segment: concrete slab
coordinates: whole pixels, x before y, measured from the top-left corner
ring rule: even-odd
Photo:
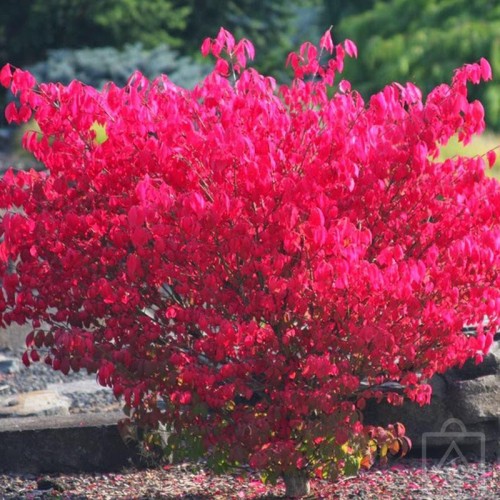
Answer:
[[[1,397],[0,398],[0,418],[15,417],[43,416],[58,415],[68,415],[71,404],[71,400],[56,391],[50,390],[42,390]]]
[[[48,417],[7,418],[0,420],[0,472],[44,473],[69,472],[115,471],[130,465],[140,463],[136,446],[126,446],[120,436],[117,424],[124,416],[122,412],[111,412],[107,413]]]
[[[0,328],[0,349],[7,348],[7,349],[16,350],[23,348],[25,345],[25,339],[27,335],[32,329],[32,327],[28,325],[22,325],[12,324],[4,328]]]
[[[110,388],[99,385],[96,381],[95,377],[90,379],[73,381],[69,382],[52,383],[47,385],[47,390],[54,391],[64,395],[67,394],[81,393],[92,394],[100,391],[104,391],[111,392]]]

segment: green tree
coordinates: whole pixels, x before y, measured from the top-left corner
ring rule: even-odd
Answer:
[[[61,82],[67,86],[74,78],[96,88],[102,88],[106,82],[112,81],[119,86],[125,85],[133,72],[138,70],[149,79],[153,79],[161,74],[165,74],[176,84],[184,87],[191,88],[201,81],[211,70],[211,66],[204,61],[201,64],[186,56],[180,57],[178,53],[167,45],[159,45],[152,49],[144,49],[141,43],[128,44],[121,50],[111,47],[107,47],[76,49],[58,49],[50,50],[47,59],[27,67],[39,82]]]
[[[329,23],[334,26],[334,30],[343,18],[363,12],[372,8],[376,0],[358,0],[355,2],[346,2],[342,0],[323,0],[322,5],[322,14],[321,22]]]
[[[466,63],[477,61],[481,57],[486,57],[492,65],[494,73],[500,74],[500,3],[495,0],[403,0],[377,0],[363,2],[368,9],[352,14],[346,12],[338,17],[339,23],[335,35],[355,40],[359,49],[359,63],[346,65],[346,76],[365,96],[373,93],[392,81],[412,81],[419,85],[425,93],[439,83],[449,81],[454,68]],[[490,84],[474,89],[474,96],[482,99],[486,106],[488,123],[500,129],[500,83]]]
[[[0,60],[8,61],[19,66],[44,59],[48,49],[112,46],[120,49],[126,43],[141,42],[147,49],[163,43],[175,47],[181,45],[181,36],[186,26],[186,18],[190,11],[189,6],[175,5],[173,1],[163,0],[3,0],[0,12]]]
[[[247,37],[256,45],[256,57],[255,66],[262,71],[282,77],[286,57],[288,52],[297,48],[299,42],[306,38],[314,40],[318,37],[316,20],[322,0],[264,0],[257,2],[249,0],[3,0],[0,12],[0,61],[9,61],[19,67],[46,59],[48,49],[75,49],[87,47],[114,47],[120,49],[126,44],[141,43],[146,49],[162,44],[166,44],[181,51],[183,55],[197,55],[203,39],[208,36],[215,36],[221,26],[232,31],[238,38]]]
[[[244,37],[250,39],[256,48],[255,66],[265,73],[280,77],[284,68],[284,62],[289,51],[296,50],[301,35],[306,29],[310,30],[315,23],[315,11],[321,3],[317,0],[263,0],[259,2],[252,0],[189,0],[182,2],[189,5],[191,12],[187,21],[187,36],[185,40],[188,50],[193,53],[198,50],[204,38],[208,36],[216,36],[218,29],[222,26],[230,31],[238,38]]]

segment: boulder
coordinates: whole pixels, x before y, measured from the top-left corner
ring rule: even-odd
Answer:
[[[407,400],[402,406],[394,406],[385,402],[377,403],[373,399],[368,402],[364,415],[366,424],[386,426],[391,423],[400,422],[405,425],[408,437],[412,440],[413,448],[420,448],[420,444],[423,434],[427,432],[439,432],[443,423],[454,416],[453,415],[446,404],[446,395],[448,383],[445,377],[437,375],[429,382],[433,389],[433,396],[431,405],[421,406],[416,403]]]
[[[470,380],[455,380],[449,385],[449,389],[446,401],[448,407],[453,414],[461,419],[464,424],[476,424],[481,422],[494,420],[500,418],[500,373],[497,375],[488,375]]]
[[[405,425],[408,435],[413,442],[412,455],[418,457],[441,457],[453,447],[456,453],[460,450],[464,457],[482,460],[500,459],[500,342],[497,338],[482,364],[476,365],[472,360],[465,363],[463,367],[451,369],[443,375],[436,375],[429,381],[434,391],[430,404],[422,407],[410,401],[406,401],[402,406],[396,407],[383,403],[369,402],[365,411],[365,423],[384,426],[396,422],[401,422]]]
[[[491,347],[489,352],[481,363],[477,364],[472,359],[467,361],[461,368],[454,368],[449,370],[447,374],[450,378],[458,380],[468,380],[489,375],[493,375],[497,374],[500,375],[500,341],[495,341]]]

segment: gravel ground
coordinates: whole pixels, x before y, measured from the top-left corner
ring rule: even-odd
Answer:
[[[55,371],[42,362],[33,363],[28,369],[20,362],[22,351],[14,351],[6,349],[0,349],[0,353],[8,357],[18,358],[19,362],[19,371],[16,373],[2,374],[0,371],[0,396],[14,395],[19,393],[46,389],[49,384],[59,384],[84,380],[95,381],[96,392],[78,392],[65,395],[71,399],[70,413],[89,413],[107,411],[114,411],[123,407],[115,398],[110,389],[98,385],[95,374],[88,375],[86,371],[77,372],[79,373],[71,372],[65,376],[61,372]]]
[[[125,470],[119,473],[105,474],[72,474],[36,476],[30,475],[0,475],[0,497],[6,499],[47,499],[51,498],[70,499],[267,499],[285,498],[282,480],[274,487],[262,485],[255,473],[243,470],[221,476],[214,476],[201,467],[190,464],[183,464],[148,470]],[[461,465],[451,463],[441,468],[430,462],[425,468],[420,460],[404,460],[385,469],[373,469],[353,478],[347,478],[336,483],[313,481],[311,498],[326,499],[352,499],[389,500],[393,499],[424,500],[482,500],[500,498],[500,464],[489,464],[482,466],[477,464]]]
[[[202,465],[180,464],[145,470],[127,469],[119,473],[69,474],[55,474],[39,476],[28,474],[0,474],[0,499],[149,499],[259,499],[284,498],[284,486],[281,481],[274,487],[263,485],[254,472],[243,469],[232,474],[215,476],[204,470]],[[406,459],[392,463],[386,469],[374,468],[355,478],[348,478],[335,483],[313,481],[311,498],[326,499],[363,499],[468,500],[500,498],[500,463],[476,464],[463,464],[455,461],[439,467],[436,460],[424,464],[418,459]],[[22,367],[18,373],[0,375],[0,386],[9,386],[2,394],[22,392],[47,388],[49,384],[83,380],[95,380],[95,376],[84,373],[75,373],[65,376],[40,363],[35,363],[28,369]],[[116,409],[120,406],[107,388],[93,393],[81,393],[74,395],[70,412],[83,413]],[[20,356],[20,352],[2,350],[2,354],[9,356]]]

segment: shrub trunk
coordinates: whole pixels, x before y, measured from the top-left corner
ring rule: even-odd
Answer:
[[[310,481],[306,475],[297,471],[293,472],[288,472],[283,475],[286,490],[284,495],[291,498],[299,498],[310,495]]]

